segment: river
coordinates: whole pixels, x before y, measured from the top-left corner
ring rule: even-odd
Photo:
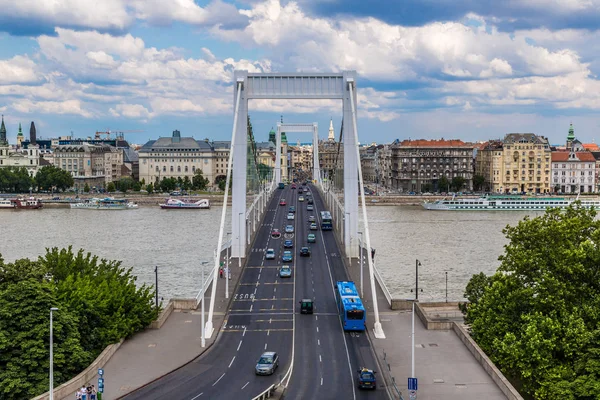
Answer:
[[[201,261],[210,261],[216,248],[221,206],[209,210],[193,211],[174,211],[162,210],[157,207],[141,207],[137,210],[110,211],[78,210],[51,208],[40,210],[0,210],[0,251],[6,263],[22,257],[34,259],[45,253],[45,248],[73,246],[74,251],[82,248],[102,258],[122,261],[124,267],[132,267],[139,283],[155,283],[154,267],[159,266],[159,295],[166,300],[175,297],[195,297],[199,288]],[[413,298],[412,290],[415,280],[415,259],[420,260],[419,277],[420,299],[428,301],[445,299],[445,272],[448,272],[448,300],[462,300],[465,286],[472,275],[481,271],[491,275],[499,265],[498,258],[507,242],[501,230],[508,224],[515,225],[527,212],[435,212],[412,206],[371,206],[367,208],[372,245],[376,250],[376,264],[394,297]],[[540,212],[528,212],[539,216]]]

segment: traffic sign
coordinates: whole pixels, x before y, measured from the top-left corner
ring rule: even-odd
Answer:
[[[98,378],[98,384],[103,386],[104,384],[104,378]]]
[[[102,371],[104,370],[100,368],[99,370],[98,368],[98,375],[102,376],[104,371]]]
[[[417,391],[413,390],[410,390],[409,393],[409,400],[416,400],[417,398]]]
[[[408,390],[411,391],[417,391],[418,387],[417,380],[417,378],[413,378],[409,377],[408,380]]]

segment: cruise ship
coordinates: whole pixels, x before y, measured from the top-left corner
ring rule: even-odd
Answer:
[[[75,209],[82,209],[105,210],[114,210],[137,209],[139,205],[132,203],[125,199],[116,199],[109,197],[101,199],[97,198],[88,199],[82,202],[72,203],[70,204],[70,208]]]
[[[536,197],[514,196],[505,195],[503,196],[495,196],[494,195],[477,198],[457,198],[437,200],[432,202],[426,201],[423,203],[423,207],[428,210],[442,210],[446,211],[463,210],[471,211],[478,210],[524,211],[544,211],[548,208],[565,208],[572,204],[576,201],[580,201],[582,207],[600,209],[600,199],[587,199],[571,198],[549,197]]]

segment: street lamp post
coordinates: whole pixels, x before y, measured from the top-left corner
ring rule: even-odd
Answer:
[[[155,266],[155,304],[157,311],[158,309],[158,268],[159,267]]]
[[[446,303],[448,303],[448,273],[446,270],[445,275],[445,285]]]
[[[356,232],[360,235],[359,248],[360,269],[360,283],[361,297],[365,298],[364,297],[363,288],[363,253],[362,249],[363,247],[362,243],[363,233],[361,232]]]
[[[202,261],[201,264],[202,265],[201,272],[201,278],[202,282],[201,291],[202,294],[201,303],[201,347],[205,348],[205,300],[205,293],[204,270],[205,266],[207,263],[207,261]],[[215,284],[214,281],[213,284]]]
[[[228,294],[229,286],[228,288],[229,272],[229,252],[230,246],[227,247],[226,258],[226,272],[225,276],[226,280],[225,289],[225,298],[228,299]],[[229,238],[231,234],[231,232],[227,232],[227,237]]]
[[[53,391],[53,312],[59,309],[53,306],[50,310],[50,349],[49,372],[49,400],[54,400]]]
[[[421,264],[419,260],[416,260],[416,283],[415,290],[416,296],[415,300],[417,301],[419,300],[418,296],[419,298],[418,278],[418,269]]]
[[[238,228],[238,251],[239,251],[238,255],[238,259],[239,267],[241,267],[241,240],[242,242],[241,233],[241,216],[244,214],[241,212],[239,213],[238,214],[238,221],[239,225]]]

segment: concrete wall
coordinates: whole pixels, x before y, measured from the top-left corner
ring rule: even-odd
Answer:
[[[98,369],[103,367],[122,344],[124,340],[123,339],[118,343],[107,346],[103,352],[81,373],[72,379],[54,389],[54,399],[63,398],[75,392],[83,386],[85,386],[97,377]],[[45,393],[31,400],[44,400],[49,398],[49,392]]]
[[[169,316],[173,310],[174,308],[173,304],[174,304],[172,300],[169,300],[169,301],[166,306],[161,312],[157,319],[150,324],[149,328],[152,329],[160,329]]]
[[[523,400],[523,398],[507,379],[504,376],[501,371],[497,368],[480,348],[463,326],[453,321],[452,329],[463,343],[469,350],[484,369],[504,394],[509,400]]]
[[[174,298],[170,300],[173,304],[173,309],[178,310],[194,310],[196,309],[198,305],[195,298]]]

